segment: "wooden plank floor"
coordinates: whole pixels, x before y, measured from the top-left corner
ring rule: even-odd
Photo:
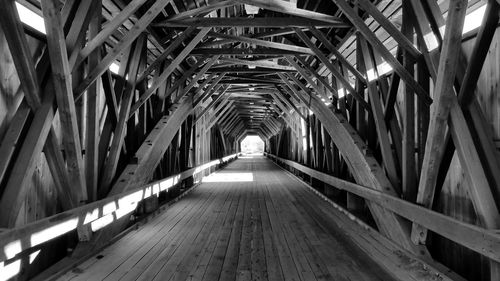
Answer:
[[[304,185],[263,157],[238,159],[208,178],[209,182],[204,182],[190,194],[137,230],[131,232],[118,241],[72,271],[65,274],[59,280],[277,280],[389,280],[393,279],[347,239],[330,213],[340,213],[307,189]]]

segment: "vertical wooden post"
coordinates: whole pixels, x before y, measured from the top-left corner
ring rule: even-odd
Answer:
[[[420,176],[417,198],[417,202],[429,208],[432,206],[439,167],[445,150],[446,132],[447,122],[454,97],[453,89],[453,85],[458,66],[459,53],[461,52],[460,43],[462,30],[467,4],[466,0],[450,1],[450,13],[447,21],[445,38],[443,43],[436,83],[434,94],[435,98],[433,114],[431,120],[425,150],[422,172]],[[427,231],[419,225],[414,224],[412,230],[412,240],[416,243],[425,243],[427,235]]]
[[[45,0],[41,2],[47,34],[47,41],[51,64],[52,74],[61,123],[64,133],[62,138],[66,156],[67,167],[71,182],[78,194],[79,201],[83,202],[87,200],[87,192],[84,173],[82,152],[79,131],[77,121],[74,95],[71,82],[71,71],[67,54],[67,50],[59,8],[54,1]]]
[[[101,86],[100,79],[97,79],[89,88],[87,91],[87,117],[86,121],[87,133],[85,151],[85,168],[87,188],[88,201],[93,201],[97,199],[99,145],[99,137],[100,133],[99,120],[99,103]],[[91,20],[89,28],[89,38],[92,39],[99,33],[101,26],[101,9],[102,5],[101,1],[94,1],[92,9],[96,15]],[[91,69],[98,65],[100,57],[100,48],[97,48],[89,57],[88,68]],[[107,114],[113,114],[111,111]]]
[[[414,123],[415,115],[415,108],[414,104],[415,96],[413,90],[405,84],[403,95],[403,143],[402,166],[402,194],[404,199],[415,203],[417,192],[417,180],[415,164],[415,127]],[[409,13],[408,9],[412,9],[407,0],[403,0],[403,20],[402,33],[411,41],[413,41],[413,29],[409,17]],[[405,50],[403,64],[409,74],[414,76],[414,62],[410,55]]]

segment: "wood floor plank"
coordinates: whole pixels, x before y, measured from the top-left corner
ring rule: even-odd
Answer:
[[[248,200],[249,198],[248,204],[244,211],[243,227],[242,230],[240,246],[238,261],[236,279],[234,280],[239,280],[244,281],[251,280],[251,246],[252,230],[253,224],[251,211],[255,206],[255,200],[254,191],[248,183],[244,183],[245,188],[249,191]]]
[[[235,280],[236,276],[239,256],[240,242],[241,235],[243,230],[243,224],[244,210],[246,209],[250,199],[248,191],[244,189],[240,189],[239,192],[241,197],[240,199],[235,221],[233,227],[228,246],[226,251],[222,268],[220,275],[219,280],[224,281],[230,281]]]
[[[150,268],[157,269],[161,262],[157,261],[162,255],[162,253],[166,255],[168,250],[170,250],[176,246],[176,242],[183,237],[183,230],[191,224],[195,223],[197,218],[208,206],[215,197],[215,193],[207,193],[205,198],[202,196],[197,196],[188,199],[195,199],[195,201],[200,203],[187,211],[181,221],[164,221],[163,224],[169,226],[168,231],[164,232],[158,232],[159,238],[153,248],[144,255],[140,259],[123,277],[122,280],[135,280],[142,274],[149,270]]]
[[[267,271],[267,267],[264,246],[262,227],[262,222],[259,209],[259,196],[260,194],[258,184],[261,183],[251,182],[252,187],[254,199],[254,204],[251,209],[251,216],[253,224],[252,227],[251,255],[251,265],[252,279],[257,281],[261,280],[266,281],[268,280]]]
[[[386,257],[387,253],[397,250],[394,245],[384,242],[382,238],[363,230],[336,209],[313,193],[300,182],[263,157],[238,160],[212,175],[215,182],[203,182],[194,191],[136,230],[132,231],[94,257],[80,264],[75,271],[64,274],[59,280],[251,280],[305,280],[391,280],[393,276],[384,270],[405,270],[396,268],[403,263],[396,256]],[[252,181],[228,180],[217,181],[217,177],[233,174],[230,179],[236,178],[235,173],[248,173],[252,175]],[[373,241],[379,241],[370,256],[363,253],[360,249]],[[382,268],[371,259],[389,258],[393,266]],[[363,231],[346,238],[351,231]]]
[[[135,280],[155,261],[168,246],[172,244],[172,241],[181,236],[182,234],[181,230],[191,221],[196,218],[197,213],[191,212],[196,208],[191,208],[182,216],[181,220],[177,221],[173,220],[168,222],[171,227],[162,231],[158,231],[158,235],[163,236],[159,239],[151,239],[151,242],[146,247],[142,247],[135,254],[138,260],[137,262],[129,267],[127,272],[122,275],[121,280]],[[127,264],[123,264],[122,267],[127,269]],[[208,199],[205,203],[209,203]],[[200,204],[202,208],[204,204]]]
[[[311,224],[305,217],[306,212],[298,208],[297,199],[291,194],[285,190],[285,186],[281,185],[280,192],[280,198],[293,198],[293,200],[281,200],[289,211],[294,220],[287,226],[290,237],[295,239],[296,242],[299,246],[308,262],[317,280],[328,280],[332,278],[323,260],[320,259],[319,255],[312,245],[312,241],[317,241],[317,238],[313,232],[308,232],[308,236],[305,230],[311,229]]]
[[[222,227],[227,215],[237,196],[233,189],[230,189],[227,183],[224,183],[224,188],[228,189],[229,193],[225,200],[221,209],[216,209],[212,215],[211,213],[212,220],[206,224],[204,229],[197,236],[195,242],[191,244],[190,249],[185,254],[182,260],[178,265],[174,274],[170,280],[176,281],[177,280],[187,280],[191,271],[192,269],[196,267],[198,259],[203,253],[207,251],[212,252],[214,247],[210,245],[215,244],[216,240],[215,238]],[[160,280],[167,280],[168,275],[163,278]]]
[[[224,190],[219,196],[215,196],[206,209],[200,210],[193,216],[193,219],[190,224],[179,231],[174,242],[169,245],[159,256],[155,261],[153,266],[151,266],[136,280],[153,280],[156,278],[163,280],[173,272],[183,256],[183,252],[186,251],[193,242],[210,217],[206,215],[213,211],[226,197],[227,190]]]
[[[289,192],[286,190],[281,190],[280,182],[281,178],[278,178],[273,172],[272,177],[276,178],[278,183],[274,185],[275,192],[271,193],[271,200],[274,206],[278,211],[278,213],[281,218],[281,228],[285,234],[284,238],[287,243],[291,253],[292,258],[294,261],[302,280],[317,280],[313,270],[310,265],[298,243],[292,233],[290,229],[290,225],[296,222],[296,218],[292,216],[289,207],[286,203],[288,200],[284,199],[283,192]]]
[[[316,242],[316,246],[314,247],[312,241],[314,241],[315,234],[320,233],[315,227],[315,231],[311,231],[311,225],[319,226],[319,224],[315,223],[313,217],[310,215],[315,212],[313,210],[304,208],[304,204],[295,204],[295,210],[300,210],[299,212],[308,214],[309,221],[306,221],[303,216],[297,216],[298,219],[295,228],[296,232],[303,232],[305,237],[309,237],[303,243],[303,247],[309,248],[314,254],[306,256],[310,262],[318,267],[314,272],[321,272],[327,276],[318,277],[318,279],[326,277],[328,279],[333,277],[334,280],[373,280],[375,277],[365,276],[357,270],[350,270],[350,267],[345,265],[355,265],[356,268],[362,266],[361,264],[357,264],[355,259],[350,258],[350,255],[346,252],[350,250],[339,243],[339,236],[335,237],[331,235],[327,238]],[[304,194],[293,191],[292,190],[291,195],[297,198],[304,198]],[[330,252],[336,252],[338,255],[331,255]],[[333,276],[328,276],[325,270],[329,272]],[[336,266],[328,266],[328,264],[334,265]]]
[[[273,242],[276,245],[281,266],[281,267],[285,280],[301,280],[301,278],[294,261],[292,255],[285,238],[285,234],[282,229],[279,217],[276,212],[276,210],[271,200],[266,201],[266,208],[268,211],[272,232]],[[268,193],[270,194],[277,191],[266,185]]]
[[[269,198],[265,188],[259,188],[259,207],[263,232],[263,237],[265,256],[268,280],[284,280],[283,274],[279,260],[279,255],[275,243],[273,243],[272,230],[271,226],[268,212],[266,206],[265,201],[270,199]]]
[[[402,250],[396,247],[392,249],[380,249],[380,247],[386,247],[392,244],[386,241],[379,243],[373,243],[383,237],[377,233],[370,234],[375,231],[367,229],[353,222],[346,216],[339,212],[332,212],[332,206],[324,200],[310,204],[309,200],[313,200],[316,195],[303,189],[293,189],[297,196],[305,199],[302,205],[313,219],[317,221],[321,226],[327,229],[329,233],[335,233],[338,237],[338,239],[346,249],[358,258],[354,260],[354,267],[344,267],[342,271],[354,271],[357,275],[365,273],[355,269],[362,267],[368,268],[372,271],[378,272],[373,276],[365,276],[359,280],[390,280],[396,277],[391,275],[396,271],[402,271],[398,268],[404,265],[404,257],[397,255],[387,255],[387,253],[395,253]],[[390,260],[391,267],[387,267],[388,271],[384,271],[379,264],[375,264],[374,260],[385,259]],[[405,275],[404,280],[416,280],[413,276]],[[370,248],[370,252],[361,252],[360,248],[366,248]],[[341,258],[349,255],[339,255],[335,258]],[[347,263],[343,260],[340,267]],[[333,270],[338,271],[339,267]],[[368,236],[371,240],[366,240]]]
[[[215,248],[207,247],[204,255],[196,268],[196,272],[192,275],[192,280],[218,280],[221,272],[226,253],[229,243],[231,234],[233,230],[238,212],[238,210],[243,208],[242,197],[241,193],[238,193],[238,198],[234,201],[222,228],[212,238],[216,243],[211,244]]]
[[[92,272],[85,274],[78,274],[82,277],[77,277],[72,280],[92,280],[95,278],[105,279],[108,274],[112,272],[141,248],[147,246],[149,242],[157,242],[163,232],[164,233],[169,232],[164,228],[170,226],[160,223],[164,220],[172,221],[174,222],[184,218],[185,214],[195,207],[191,204],[187,204],[184,202],[178,206],[174,205],[172,209],[153,219],[149,223],[121,239],[120,243],[116,243],[105,249],[101,253],[95,256],[100,258],[98,263],[92,268]],[[198,198],[200,199],[190,203],[199,204],[209,199],[205,198]]]
[[[141,261],[145,260],[149,256],[156,256],[156,254],[161,248],[162,243],[168,243],[168,237],[165,233],[173,233],[178,229],[182,229],[182,225],[181,222],[188,219],[194,208],[186,208],[178,212],[178,215],[161,218],[164,220],[168,220],[170,224],[160,224],[155,227],[150,229],[144,228],[144,231],[138,232],[136,236],[137,240],[141,245],[135,248],[136,250],[114,271],[107,278],[112,280],[118,277],[119,278],[124,275],[127,274],[130,268],[137,266]],[[198,201],[202,205],[203,201]],[[172,213],[176,210],[172,210]]]

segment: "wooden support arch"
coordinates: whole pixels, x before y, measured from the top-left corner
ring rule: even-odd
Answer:
[[[375,189],[397,196],[396,191],[384,173],[382,168],[368,150],[364,142],[343,116],[328,109],[322,102],[313,95],[305,98],[310,100],[309,108],[314,112],[325,128],[334,142],[348,162],[351,170],[357,182],[364,185],[371,186]],[[418,254],[425,254],[413,244],[406,230],[405,222],[395,214],[375,204],[368,203],[369,206],[380,230],[383,234],[395,241],[408,250]]]

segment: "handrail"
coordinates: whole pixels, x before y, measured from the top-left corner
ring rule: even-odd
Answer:
[[[396,197],[368,187],[349,182],[302,165],[296,162],[282,158],[268,153],[264,153],[267,157],[272,158],[296,169],[328,184],[336,188],[350,192],[379,205],[407,219],[423,226],[428,229],[491,259],[500,262],[500,235],[494,230],[489,230],[478,226],[463,222],[453,218]]]
[[[14,259],[27,250],[81,227],[90,227],[91,231],[96,231],[110,224],[135,210],[139,202],[152,196],[158,196],[159,192],[167,190],[183,180],[218,164],[222,164],[237,157],[240,153],[236,153],[187,170],[173,176],[147,184],[143,186],[97,201],[45,218],[19,227],[6,230],[0,233],[0,266],[5,261]]]

